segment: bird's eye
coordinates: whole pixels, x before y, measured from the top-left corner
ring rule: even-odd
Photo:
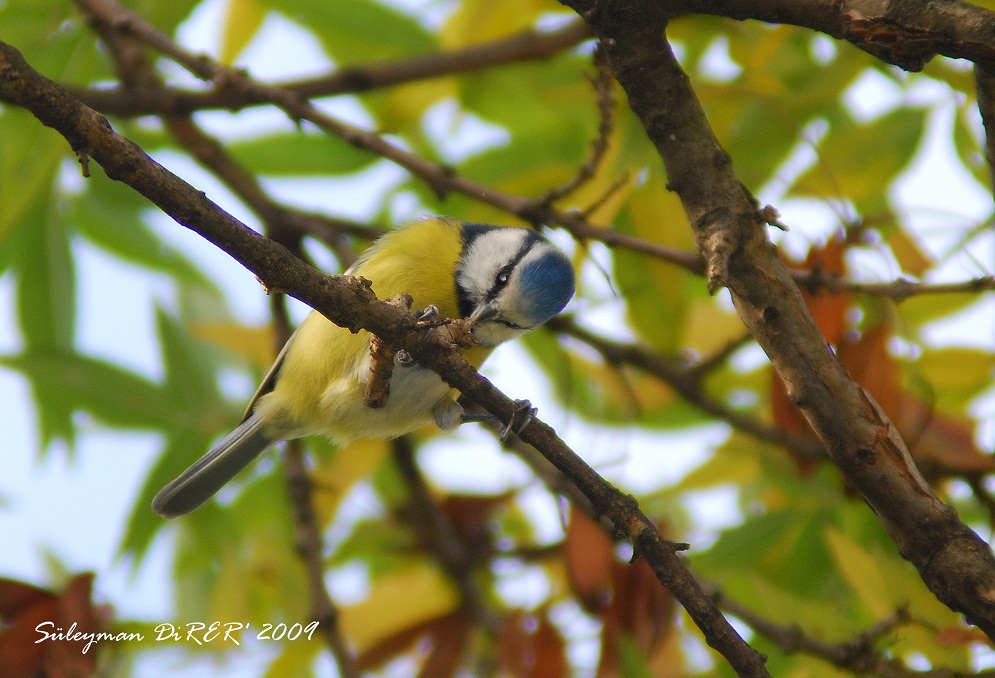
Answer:
[[[507,273],[503,272],[497,276],[497,282],[502,286],[507,284],[509,279],[509,275]]]

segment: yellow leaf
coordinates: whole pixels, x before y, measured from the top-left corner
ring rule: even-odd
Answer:
[[[246,592],[246,582],[249,578],[246,561],[230,548],[225,548],[218,554],[219,568],[225,574],[216,579],[215,588],[211,591],[210,610],[218,619],[233,620],[249,619],[251,614],[250,606]]]
[[[700,299],[692,302],[689,309],[689,317],[683,328],[682,345],[705,356],[712,354],[726,347],[729,343],[742,337],[745,332],[744,326],[739,316],[716,305],[712,299]]]
[[[221,48],[220,58],[221,62],[227,65],[231,65],[235,59],[248,44],[258,31],[266,17],[267,9],[256,0],[229,0],[226,15],[222,23]]]
[[[548,0],[513,0],[498,3],[491,0],[465,0],[451,16],[441,31],[439,37],[440,44],[445,48],[453,49],[504,37],[533,27],[540,14],[547,12],[563,12],[563,7]]]
[[[390,574],[376,580],[369,597],[356,605],[342,608],[340,618],[343,632],[359,655],[382,640],[403,630],[454,611],[459,604],[458,595],[453,586],[436,568],[426,564],[419,564]]]
[[[913,236],[901,228],[895,228],[887,235],[887,243],[903,271],[910,273],[916,276],[921,276],[933,266],[933,260],[921,247]]]
[[[310,475],[317,489],[313,496],[316,516],[319,525],[326,525],[332,520],[342,499],[356,482],[370,476],[382,463],[389,452],[389,445],[386,440],[366,439],[357,441],[336,451],[327,462],[318,464]]]
[[[739,486],[744,486],[756,480],[761,475],[760,461],[756,454],[744,454],[740,448],[734,449],[732,445],[718,448],[711,458],[691,472],[674,488],[674,492],[685,492],[710,488],[729,483]]]
[[[318,655],[323,649],[324,645],[317,641],[318,634],[315,634],[315,640],[308,642],[303,636],[297,640],[283,644],[282,651],[268,668],[263,678],[284,678],[288,676],[297,676],[312,675],[314,662]]]
[[[870,553],[835,529],[826,527],[826,540],[841,572],[873,617],[882,619],[894,614],[897,609],[908,601],[896,598],[881,566],[880,558]]]
[[[191,332],[196,338],[224,347],[247,359],[262,369],[266,369],[273,363],[275,356],[274,336],[272,328],[268,326],[255,328],[249,327],[233,322],[200,322],[192,323],[190,328]]]
[[[425,111],[438,102],[458,94],[453,78],[433,78],[433,79],[414,82],[395,86],[374,96],[367,96],[366,100],[373,108],[381,130],[392,132],[402,132],[421,124]]]
[[[919,374],[934,390],[941,391],[975,392],[990,384],[995,366],[995,357],[985,351],[968,348],[954,347],[950,348],[934,349],[926,351],[916,364]]]

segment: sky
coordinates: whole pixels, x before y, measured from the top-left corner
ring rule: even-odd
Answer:
[[[26,382],[18,373],[0,368],[0,426],[8,451],[0,481],[0,575],[46,586],[58,570],[98,572],[96,599],[113,604],[117,617],[169,622],[172,614],[171,564],[172,542],[167,529],[138,568],[117,558],[124,525],[143,480],[160,450],[156,434],[115,431],[82,419],[75,454],[58,446],[39,456],[36,414]],[[728,434],[725,425],[716,424],[670,436],[653,436],[639,431],[588,427],[560,409],[520,347],[506,346],[485,366],[484,373],[512,397],[528,397],[546,420],[611,480],[635,492],[676,481],[702,461]],[[162,374],[153,317],[155,303],[171,308],[178,302],[169,281],[116,259],[81,241],[76,242],[79,310],[79,349],[154,378]],[[933,90],[913,93],[924,101],[940,102],[931,123],[935,131],[892,197],[903,208],[922,216],[926,244],[937,253],[954,246],[935,225],[937,205],[948,211],[953,204],[965,219],[990,212],[992,198],[953,161],[942,132],[954,111],[947,92]],[[499,490],[526,483],[529,473],[520,462],[498,450],[491,437],[467,429],[431,445],[419,459],[434,481],[453,490]],[[232,302],[234,315],[245,323],[262,324],[267,320],[267,299],[252,275],[205,241],[161,216],[154,219],[156,231],[210,273]],[[298,77],[326,71],[331,65],[314,40],[284,21],[271,21],[241,60],[254,75],[265,78]],[[399,170],[381,164],[359,178],[333,186],[291,181],[269,183],[285,200],[313,210],[335,205],[337,215],[364,218],[384,188],[399,180]],[[698,534],[683,536],[705,546],[720,528],[736,523],[735,492],[721,490],[689,496],[693,514],[702,516]],[[973,341],[989,347],[995,342],[995,305],[990,294],[987,304],[934,331],[934,339],[940,343]],[[778,205],[787,224],[797,224],[813,239],[834,229],[836,216],[823,205],[781,200],[775,184],[760,195],[762,201]],[[454,113],[442,107],[434,124],[449,135],[453,155],[500,141],[501,133],[468,116],[448,126]],[[252,226],[254,221],[216,180],[177,154],[157,158]],[[291,126],[280,113],[257,110],[234,118],[223,113],[198,116],[204,126],[227,139],[259,126]],[[874,79],[859,84],[852,97],[854,109],[872,117],[895,105],[902,94],[888,82]],[[11,276],[0,277],[0,354],[12,354],[20,350]],[[221,3],[211,0],[188,24],[181,37],[190,45],[216,44],[210,29],[217,24]],[[153,675],[165,669],[172,675],[200,675],[204,664],[174,666],[179,656],[165,651],[150,654],[134,675]],[[226,676],[258,676],[270,649],[260,644],[227,659]],[[545,492],[537,491],[525,501],[553,538],[560,528]],[[978,405],[990,418],[982,434],[990,450],[995,441],[995,393]],[[979,275],[971,261],[952,261],[942,275],[958,280]],[[620,304],[606,304],[586,321],[607,326],[624,312]],[[360,125],[370,121],[362,110],[347,100],[336,104],[335,112]],[[360,584],[347,576],[331,583],[333,594],[348,597]],[[988,242],[976,255],[991,266],[995,242]],[[813,162],[802,147],[791,162]],[[275,58],[293,44],[294,59]],[[541,596],[541,582],[534,582],[535,591],[517,594]],[[254,384],[233,384],[249,396]],[[593,267],[585,273],[591,282],[601,277]],[[326,664],[316,675],[334,675]],[[722,54],[716,55],[716,68],[722,70]],[[475,449],[469,464],[466,447]],[[398,203],[397,213],[411,209]]]

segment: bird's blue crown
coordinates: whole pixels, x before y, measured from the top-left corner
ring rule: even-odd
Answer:
[[[552,249],[532,261],[525,263],[521,271],[521,283],[526,291],[529,302],[528,314],[532,325],[538,325],[546,322],[562,310],[573,296],[575,289],[574,271],[570,262],[561,252]]]

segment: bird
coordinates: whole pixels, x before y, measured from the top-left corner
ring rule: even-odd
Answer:
[[[429,369],[397,353],[389,384],[389,397],[384,407],[370,408],[363,397],[371,375],[371,334],[364,330],[353,334],[313,310],[288,340],[251,399],[241,423],[153,498],[153,511],[168,519],[184,515],[202,505],[273,443],[322,433],[339,447],[361,438],[392,439],[434,422],[448,432],[475,418],[466,416],[457,400],[460,394]],[[405,292],[422,315],[470,319],[474,345],[461,350],[468,362],[478,369],[495,347],[547,322],[564,308],[575,292],[575,274],[569,258],[534,229],[471,223],[447,217],[424,217],[381,235],[345,273],[366,278],[379,298],[392,298]]]

